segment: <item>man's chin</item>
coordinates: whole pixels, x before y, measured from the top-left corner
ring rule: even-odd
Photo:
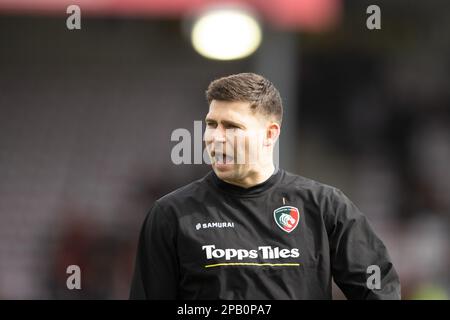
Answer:
[[[220,164],[216,163],[212,165],[214,171],[219,178],[228,178],[233,175],[234,175],[235,169],[236,169],[234,164]]]

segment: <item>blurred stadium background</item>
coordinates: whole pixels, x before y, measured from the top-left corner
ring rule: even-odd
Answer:
[[[240,72],[262,73],[280,88],[286,110],[280,149],[280,163],[285,169],[341,188],[366,215],[387,246],[400,275],[404,299],[448,299],[450,290],[449,229],[450,225],[450,25],[448,1],[255,0],[232,1],[253,10],[262,26],[262,42],[256,52],[242,59],[222,61],[204,58],[194,50],[189,37],[189,30],[196,12],[220,1],[204,0],[82,0],[0,0],[0,299],[127,299],[139,229],[147,211],[158,197],[203,175],[209,170],[207,165],[173,165],[170,156],[175,143],[169,139],[173,130],[184,127],[193,133],[193,120],[203,120],[207,107],[203,93],[211,79]],[[66,289],[66,266],[78,264],[82,271],[82,291]],[[375,3],[381,7],[381,30],[366,29],[366,7]],[[81,7],[81,30],[68,30],[66,8],[71,3]],[[344,298],[336,287],[335,299]]]

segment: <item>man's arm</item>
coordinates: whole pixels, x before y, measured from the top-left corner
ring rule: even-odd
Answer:
[[[135,269],[132,281],[130,293],[130,299],[177,299],[178,274],[178,262],[176,252],[175,224],[170,222],[169,217],[160,207],[157,202],[155,203],[145,220],[141,229],[135,265]]]
[[[332,273],[335,282],[343,292],[348,299],[391,299],[396,300],[401,298],[399,278],[390,258],[386,248],[383,243],[377,236],[369,224],[368,220],[350,200],[339,189],[334,189],[331,199],[331,208],[333,215],[329,216],[331,223],[329,236]],[[367,268],[373,266],[379,267],[380,273],[380,288],[369,289],[367,283],[367,279],[374,274],[373,270]]]

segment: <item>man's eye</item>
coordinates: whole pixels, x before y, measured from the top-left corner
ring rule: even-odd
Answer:
[[[213,128],[215,127],[215,124],[210,122],[205,124],[208,126],[206,127]]]

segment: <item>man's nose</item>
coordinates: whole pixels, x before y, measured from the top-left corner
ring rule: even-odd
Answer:
[[[219,127],[217,127],[214,131],[212,135],[213,141],[214,142],[225,142],[226,140],[225,130]]]

